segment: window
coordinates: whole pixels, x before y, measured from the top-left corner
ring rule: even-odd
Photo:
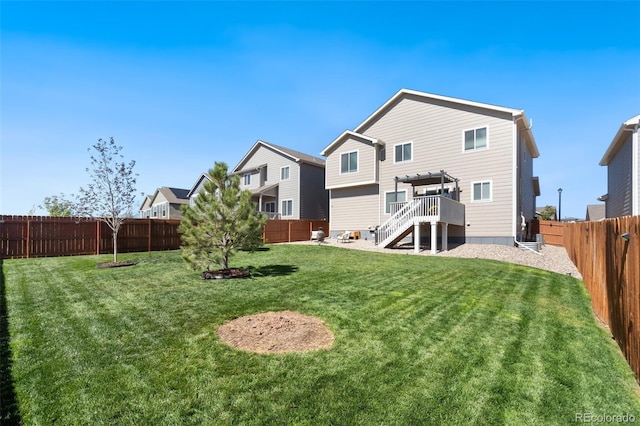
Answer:
[[[276,204],[275,202],[266,202],[264,205],[264,211],[270,213],[274,213],[276,212],[275,208]]]
[[[352,152],[346,153],[341,154],[341,173],[353,173],[358,171],[358,154],[357,150]]]
[[[162,210],[161,217],[165,218],[166,216],[167,218],[167,205],[165,204],[162,205]]]
[[[243,175],[244,181],[244,186],[250,186],[251,182],[251,174],[249,173],[247,173]]]
[[[284,181],[285,180],[289,180],[290,176],[290,167],[288,166],[283,166],[285,167],[281,167],[281,176],[280,180]]]
[[[391,203],[398,202],[406,202],[406,191],[401,191],[395,192],[385,192],[385,214],[391,214]]]
[[[282,200],[282,208],[281,210],[282,216],[293,216],[293,200]]]
[[[158,208],[157,206],[153,206],[152,209],[152,217],[154,217],[154,218],[158,216]]]
[[[412,142],[407,142],[409,143],[399,144],[394,146],[395,153],[394,160],[395,163],[403,162],[407,162],[412,160]]]
[[[487,181],[485,182],[476,182],[472,184],[473,188],[473,201],[491,201],[491,182]]]
[[[467,151],[474,150],[487,147],[487,128],[485,127],[464,131],[464,150]]]

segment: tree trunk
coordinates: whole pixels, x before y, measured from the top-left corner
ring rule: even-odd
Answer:
[[[113,237],[113,257],[114,255],[113,261],[116,262],[117,262],[117,233],[115,232],[112,233]]]

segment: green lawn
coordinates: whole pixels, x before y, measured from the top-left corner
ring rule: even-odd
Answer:
[[[256,253],[239,253],[230,264],[252,269],[253,278],[233,280],[200,280],[199,275],[186,269],[177,251],[121,255],[121,259],[133,259],[140,263],[128,268],[98,269],[95,263],[108,260],[108,256],[69,257],[4,261],[2,286],[8,317],[9,345],[0,354],[4,372],[1,414],[19,416],[24,424],[258,424],[566,424],[574,421],[577,414],[632,415],[640,421],[640,399],[635,378],[609,335],[596,325],[583,284],[574,278],[525,267],[485,260],[382,254],[315,245],[274,245]],[[273,310],[292,310],[322,318],[337,337],[332,349],[301,354],[259,355],[238,351],[222,343],[214,333],[217,326],[238,316]],[[6,337],[7,322],[0,331]],[[12,380],[5,376],[10,367]]]

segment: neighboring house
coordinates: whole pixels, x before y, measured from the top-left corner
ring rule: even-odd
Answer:
[[[253,194],[252,200],[257,204],[259,210],[266,213],[270,218],[291,219],[311,219],[326,220],[328,216],[328,191],[324,188],[325,174],[325,160],[266,142],[258,140],[233,170],[229,174],[240,176],[242,189],[250,190]]]
[[[202,173],[187,195],[189,202],[189,206],[194,206],[195,199],[199,194],[203,187],[206,181],[211,181],[210,176],[206,173]]]
[[[420,243],[430,242],[431,251],[435,253],[440,225],[442,249],[446,251],[447,241],[514,245],[514,241],[524,239],[528,222],[534,218],[539,187],[538,178],[533,176],[533,161],[539,154],[529,123],[523,110],[502,107],[410,90],[402,89],[352,131],[344,131],[320,153],[326,157],[326,187],[330,192],[330,214],[331,238],[346,230],[359,231],[362,238],[374,238],[383,246],[392,246],[412,234],[416,252]]]
[[[178,188],[162,187],[157,189],[153,195],[147,195],[140,208],[139,215],[141,218],[164,219],[182,219],[180,208],[181,206],[190,203],[187,195],[190,190]]]
[[[600,166],[607,166],[607,194],[599,198],[606,202],[606,218],[634,215],[640,215],[640,145],[639,138],[640,114],[626,121],[621,125],[600,162]]]
[[[585,221],[598,221],[602,220],[606,218],[606,204],[591,204],[587,206]]]

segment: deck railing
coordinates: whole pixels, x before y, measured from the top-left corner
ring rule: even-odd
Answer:
[[[377,240],[380,244],[385,245],[390,241],[396,238],[401,234],[406,231],[408,227],[420,222],[442,222],[461,226],[464,225],[464,205],[459,202],[443,196],[425,196],[423,197],[416,197],[407,202],[394,202],[390,204],[390,211],[392,215],[385,223],[378,228],[377,233]]]

